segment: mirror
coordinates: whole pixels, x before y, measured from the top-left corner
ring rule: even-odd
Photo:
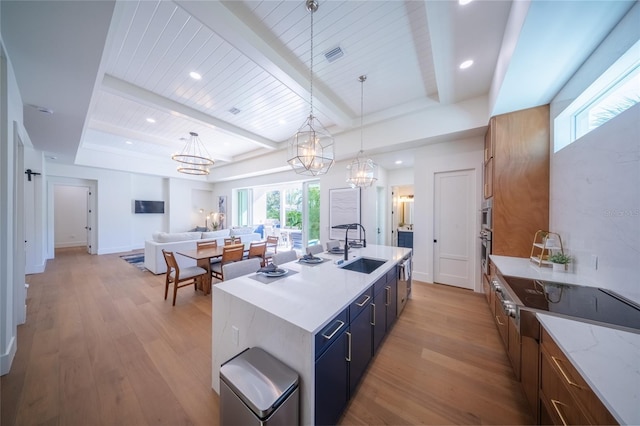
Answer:
[[[407,195],[405,196],[401,196],[400,198],[402,217],[401,215],[402,223],[406,226],[413,224],[413,205],[414,207],[413,199],[413,195]]]

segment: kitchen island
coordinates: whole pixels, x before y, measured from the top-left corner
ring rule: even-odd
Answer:
[[[395,271],[396,265],[412,251],[406,248],[370,245],[365,248],[350,249],[349,258],[365,257],[384,260],[384,264],[369,274],[341,269],[334,263],[343,259],[343,255],[322,253],[318,256],[329,260],[317,265],[307,265],[296,262],[291,262],[280,266],[291,271],[283,278],[272,278],[272,282],[264,283],[255,279],[253,274],[218,284],[213,287],[212,338],[212,388],[220,393],[219,373],[220,365],[249,347],[260,347],[296,371],[300,377],[300,419],[302,424],[313,424],[315,417],[315,387],[316,335],[338,315],[342,313],[360,296],[391,271]]]

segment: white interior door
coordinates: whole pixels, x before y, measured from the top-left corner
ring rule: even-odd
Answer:
[[[474,288],[472,268],[473,263],[472,258],[474,238],[474,170],[464,170],[460,171],[435,173],[434,210],[434,282],[471,289]]]

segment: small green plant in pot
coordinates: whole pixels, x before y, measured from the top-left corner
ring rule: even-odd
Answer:
[[[567,270],[567,266],[572,260],[571,256],[565,254],[561,252],[557,252],[549,256],[549,261],[553,263],[554,270],[563,270],[561,271]]]

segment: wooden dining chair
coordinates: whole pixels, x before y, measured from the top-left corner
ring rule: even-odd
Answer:
[[[198,287],[198,282],[202,288],[204,281],[207,277],[208,271],[203,268],[197,266],[193,266],[185,268],[180,268],[173,252],[167,251],[163,249],[162,251],[167,267],[165,282],[165,290],[164,299],[167,300],[169,286],[172,282],[174,286],[173,291],[173,306],[175,306],[177,293],[177,289],[183,287],[193,284],[196,291]]]
[[[226,264],[233,262],[241,261],[243,257],[244,251],[244,244],[237,244],[235,245],[228,245],[224,246],[221,261],[222,262],[212,265],[212,276],[220,280],[224,280],[223,268],[222,267]]]
[[[283,264],[286,263],[297,260],[297,252],[294,250],[290,250],[292,251],[289,251],[278,253],[273,256],[272,263],[278,266]]]
[[[260,259],[256,257],[236,262],[229,263],[222,266],[223,276],[226,281],[245,275],[256,272],[260,269],[261,265]]]
[[[249,251],[246,259],[256,258],[260,258],[261,266],[266,266],[266,261],[265,259],[267,243],[266,241],[258,241],[254,242],[250,242]]]
[[[217,248],[217,240],[214,240],[210,241],[197,241],[196,244],[198,250],[203,249],[212,249]]]
[[[320,244],[314,244],[306,247],[306,254],[311,255],[319,254],[320,253],[324,251],[322,245]]]
[[[224,244],[225,246],[238,244],[242,242],[241,241],[239,237],[231,237],[227,238],[224,238]]]
[[[277,253],[278,243],[279,245],[279,240],[277,236],[267,236],[266,243],[266,252],[264,257],[265,261],[265,265],[271,262],[273,255]]]

